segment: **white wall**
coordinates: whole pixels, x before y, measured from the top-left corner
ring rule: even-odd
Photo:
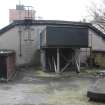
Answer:
[[[0,49],[11,49],[16,51],[16,63],[17,65],[22,64],[24,64],[30,62],[30,60],[31,60],[34,53],[36,49],[39,49],[40,45],[39,46],[40,42],[40,32],[46,27],[44,26],[31,26],[31,39],[34,41],[24,41],[27,40],[28,36],[28,31],[25,27],[21,27],[22,34],[22,38],[21,45],[22,48],[21,53],[22,51],[22,55],[21,57],[19,56],[20,52],[20,46],[19,48],[20,44],[18,43],[20,43],[19,36],[19,27],[15,27],[2,34],[0,37]]]
[[[98,33],[93,32],[95,31],[89,30],[89,46],[92,47],[92,50],[98,50],[105,51],[105,39],[104,39],[100,36],[96,34]]]

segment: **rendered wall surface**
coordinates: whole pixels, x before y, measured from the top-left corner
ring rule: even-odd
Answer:
[[[21,57],[20,54],[20,38],[19,31],[19,27],[15,27],[8,31],[4,33],[0,36],[0,49],[8,49],[15,50],[16,52],[16,64],[19,65],[29,63],[31,60],[35,51],[40,48],[40,34],[43,29],[46,26],[33,26],[30,28],[31,30],[31,33],[30,32],[30,31],[27,30],[25,26],[21,27]],[[31,37],[30,36],[31,41],[29,40],[28,39],[28,33],[29,33]]]
[[[105,51],[105,39],[104,39],[100,36],[96,34],[98,33],[93,32],[95,31],[89,30],[89,36],[88,34],[89,40],[88,39],[89,47],[92,47],[92,50],[96,50]]]

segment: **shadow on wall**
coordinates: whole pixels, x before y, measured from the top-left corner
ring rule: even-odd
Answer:
[[[33,55],[32,58],[31,62],[29,63],[34,67],[40,67],[41,66],[40,59],[40,50],[36,50]]]

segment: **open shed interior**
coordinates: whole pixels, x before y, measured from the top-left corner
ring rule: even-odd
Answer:
[[[57,73],[66,71],[75,70],[77,72],[81,71],[80,70],[80,56],[79,58],[80,54],[80,49],[66,48],[45,48],[47,49],[43,49],[45,55],[43,56],[46,58],[43,58],[43,61],[47,62],[45,64],[45,68],[47,71],[56,72],[57,72]]]

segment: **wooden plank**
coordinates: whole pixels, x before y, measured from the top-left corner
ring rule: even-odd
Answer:
[[[57,68],[56,73],[60,73],[60,55],[59,48],[57,48]]]
[[[80,71],[80,49],[77,49],[76,51],[75,58],[75,62],[78,74]]]

